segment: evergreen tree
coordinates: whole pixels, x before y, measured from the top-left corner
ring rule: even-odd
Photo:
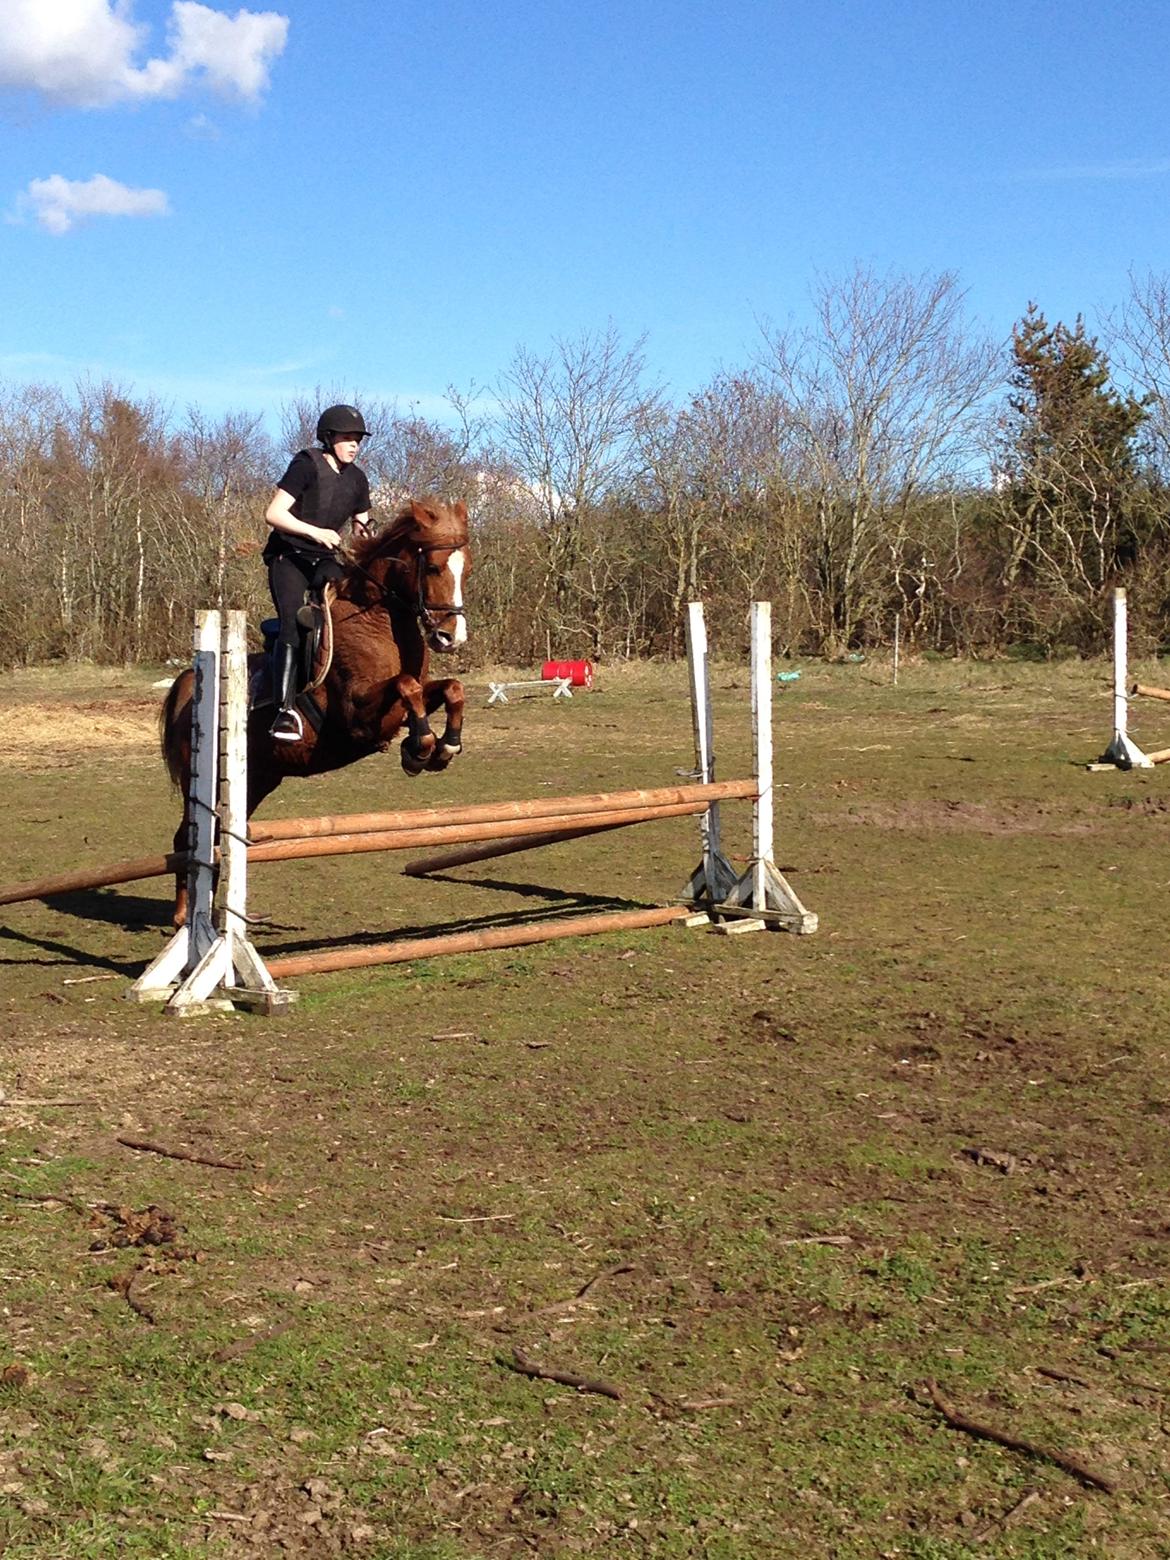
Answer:
[[[1032,302],[1013,332],[1010,390],[1001,451],[1001,514],[1009,531],[1005,580],[1012,593],[1007,616],[1048,638],[1082,631],[1095,618],[1103,590],[1134,557],[1141,542],[1143,493],[1138,470],[1137,436],[1146,416],[1143,402],[1112,387],[1108,359],[1079,316],[1071,329],[1059,321],[1053,326]],[[1029,599],[1016,594],[1024,586],[1033,587]]]

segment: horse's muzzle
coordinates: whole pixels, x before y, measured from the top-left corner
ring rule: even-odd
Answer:
[[[434,629],[429,633],[428,638],[431,649],[438,653],[447,653],[453,650],[456,645],[455,633],[439,629]]]

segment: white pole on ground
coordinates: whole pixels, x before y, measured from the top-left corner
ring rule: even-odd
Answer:
[[[224,985],[225,994],[235,1003],[272,1012],[296,1000],[296,993],[280,990],[248,936],[247,907],[247,755],[248,683],[245,614],[241,611],[228,612],[222,666],[220,844],[222,908],[218,920],[220,934],[227,946],[228,964]]]
[[[894,626],[893,651],[893,673],[892,680],[895,687],[898,683],[900,651],[900,613],[895,615]]]
[[[1154,767],[1151,760],[1127,735],[1128,700],[1127,671],[1127,605],[1126,590],[1116,587],[1113,593],[1113,737],[1098,763],[1125,769]]]
[[[772,720],[771,602],[754,602],[751,611],[751,703],[756,799],[753,806],[753,842],[750,868],[739,878],[722,853],[717,805],[712,803],[700,821],[704,857],[680,898],[707,912],[717,932],[727,933],[760,930],[770,927],[806,933],[817,930],[817,916],[806,910],[776,867],[773,855],[774,801]],[[709,682],[706,633],[702,605],[693,602],[688,610],[687,639],[698,777],[706,784],[714,781],[713,721]]]

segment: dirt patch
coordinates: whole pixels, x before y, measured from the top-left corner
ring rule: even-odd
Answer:
[[[834,817],[833,821],[914,832],[960,832],[988,834],[1084,835],[1093,831],[1094,823],[1091,818],[1069,818],[1067,808],[1050,808],[1030,802],[988,803],[970,800],[915,799],[902,802],[880,802],[852,805],[842,814]]]
[[[85,766],[97,753],[105,757],[134,752],[152,755],[157,747],[158,704],[145,701],[110,701],[81,704],[65,708],[59,705],[30,703],[9,707],[0,726],[0,770],[8,769],[31,773]]]

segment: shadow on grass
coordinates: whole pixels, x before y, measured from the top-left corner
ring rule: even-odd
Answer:
[[[20,933],[10,928],[0,928],[0,948],[6,942],[16,943],[23,948],[38,950],[44,957],[4,958],[3,966],[14,968],[52,967],[66,965],[82,965],[108,971],[132,979],[140,973],[145,962],[140,956],[129,960],[117,959],[46,937],[41,937]]]
[[[574,916],[653,908],[644,901],[632,900],[612,895],[583,893],[551,889],[544,885],[480,879],[473,882],[434,873],[434,879],[469,888],[491,888],[520,897],[541,900],[539,906],[516,908],[455,920],[368,930],[330,937],[308,938],[274,947],[266,945],[262,951],[265,958],[326,950],[341,946],[361,948],[392,942],[405,944],[453,934],[481,932],[503,928],[520,929],[531,925],[570,919]],[[257,932],[271,929],[256,925]]]

